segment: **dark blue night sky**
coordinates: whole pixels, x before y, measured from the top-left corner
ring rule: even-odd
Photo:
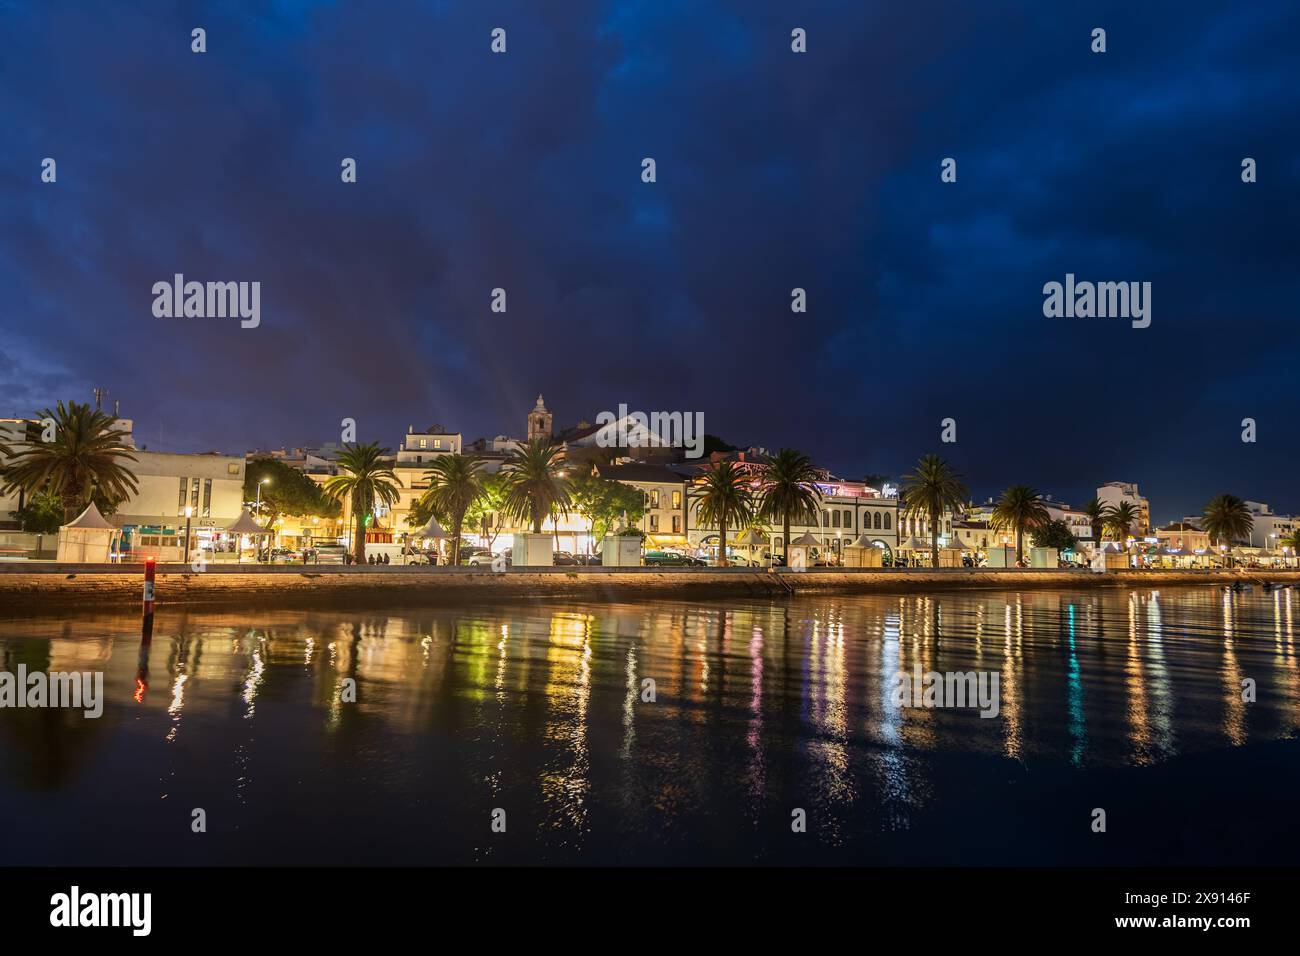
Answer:
[[[926,451],[951,457],[981,498],[1017,481],[1077,502],[1106,480],[1138,481],[1160,522],[1194,511],[1220,491],[1300,510],[1296,488],[1300,173],[1300,6],[1290,0],[1215,3],[737,2],[82,2],[0,0],[1,415],[19,415],[103,385],[153,449],[193,451],[336,441],[341,417],[357,419],[360,439],[395,445],[408,425],[446,424],[472,437],[519,432],[538,391],[564,425],[616,408],[703,410],[707,430],[737,443],[800,447],[845,477],[901,472]],[[235,320],[154,318],[151,285],[180,271],[189,279],[261,281],[262,326],[244,331]],[[1042,286],[1070,272],[1083,279],[1152,282],[1152,327],[1138,330],[1122,319],[1044,318]],[[790,313],[791,288],[808,289],[808,315]],[[939,444],[942,418],[957,419],[958,443]],[[340,182],[341,158],[358,159],[358,183]],[[190,29],[207,29],[208,53],[190,53]],[[807,29],[808,54],[790,52],[791,28]],[[958,183],[940,183],[940,161],[957,158]],[[492,55],[489,32],[505,27],[509,52]],[[42,158],[57,159],[58,183],[40,183]],[[488,310],[493,287],[507,289],[508,313]],[[1259,182],[1241,183],[1241,159],[1257,159]],[[1242,418],[1258,420],[1258,443],[1240,441]],[[1090,31],[1107,29],[1107,53],[1090,53]],[[656,158],[658,183],[640,182],[644,156]]]

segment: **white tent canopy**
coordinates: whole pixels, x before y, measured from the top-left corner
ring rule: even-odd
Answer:
[[[97,507],[92,501],[81,514],[72,523],[62,526],[69,529],[83,529],[116,530],[114,526],[105,519]]]
[[[431,516],[429,520],[423,528],[416,532],[415,537],[419,538],[434,539],[444,539],[447,537],[436,518]]]
[[[767,537],[756,529],[751,528],[736,538],[733,543],[737,546],[746,547],[759,547],[767,544]]]
[[[105,519],[92,501],[83,512],[72,522],[59,528],[56,560],[63,561],[97,563],[108,563],[114,539],[119,530]]]
[[[257,524],[247,509],[244,509],[239,518],[225,529],[229,533],[241,535],[252,535],[269,534],[268,530]]]

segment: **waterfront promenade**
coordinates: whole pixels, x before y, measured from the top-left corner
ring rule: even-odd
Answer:
[[[371,567],[367,566],[211,565],[197,573],[188,565],[158,565],[156,597],[158,606],[271,606],[294,607],[330,605],[437,604],[464,600],[550,598],[612,601],[662,598],[785,597],[804,594],[898,593],[968,589],[1116,588],[1203,585],[1300,586],[1300,570],[1247,569],[1221,570],[1123,570],[1098,573],[1086,570],[1026,569],[863,569],[817,568],[804,571],[739,568],[637,568],[563,567],[513,568],[499,573],[486,568]],[[122,607],[141,603],[144,565],[60,564],[14,564],[0,565],[0,612],[38,612],[44,609]]]

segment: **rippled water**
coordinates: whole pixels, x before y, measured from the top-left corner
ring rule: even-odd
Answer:
[[[1050,839],[1058,822],[1114,784],[1131,796],[1132,767],[1157,768],[1172,760],[1296,735],[1300,714],[1295,629],[1300,591],[1243,593],[1208,588],[1152,591],[1040,592],[813,598],[788,601],[574,605],[535,603],[376,611],[196,613],[160,609],[148,647],[134,615],[9,620],[0,631],[0,669],[103,670],[109,703],[98,721],[67,710],[0,710],[0,818],[7,822],[0,863],[328,863],[884,861],[994,862],[1023,826]],[[985,720],[973,709],[902,708],[892,700],[896,672],[989,670],[999,677],[1000,713]],[[1159,799],[1195,802],[1196,762]],[[988,858],[949,859],[952,834],[965,850],[988,843]],[[966,845],[967,813],[986,817],[988,833]],[[192,809],[206,811],[207,833],[191,833]],[[807,833],[791,832],[797,808],[807,814]],[[1256,702],[1241,699],[1247,677],[1256,683]],[[506,832],[491,830],[496,809],[505,811]],[[1063,837],[1060,863],[1080,858]],[[645,678],[654,679],[654,701],[643,700]],[[354,679],[356,703],[342,699]]]

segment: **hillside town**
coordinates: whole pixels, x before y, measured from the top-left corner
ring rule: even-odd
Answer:
[[[0,418],[0,559],[24,561],[343,563],[489,566],[619,564],[659,566],[992,567],[1194,568],[1238,564],[1281,567],[1297,564],[1297,518],[1276,512],[1266,503],[1220,495],[1202,513],[1157,525],[1149,501],[1132,481],[1104,481],[1092,500],[1074,505],[1021,485],[976,502],[951,466],[935,455],[922,459],[912,475],[858,480],[833,474],[795,451],[732,447],[711,435],[692,453],[624,416],[558,428],[542,394],[522,417],[523,434],[466,440],[460,431],[440,423],[411,425],[389,445],[340,442],[248,450],[244,455],[164,453],[137,442],[134,421],[101,408],[98,394],[94,408],[73,402],[30,418]],[[81,428],[118,447],[116,462],[97,467],[125,469],[126,476],[95,478],[83,462],[58,460],[60,436]],[[612,560],[606,553],[618,539],[625,542]],[[80,448],[95,436],[76,434]]]

